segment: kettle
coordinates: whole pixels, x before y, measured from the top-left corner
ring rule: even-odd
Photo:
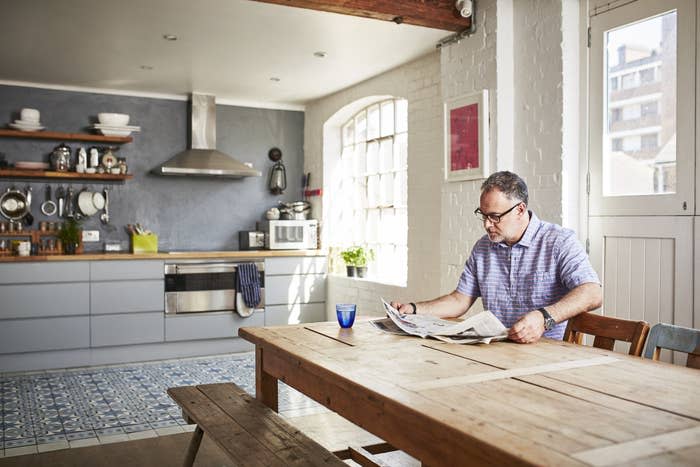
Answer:
[[[71,152],[70,148],[66,145],[62,143],[53,150],[51,154],[50,159],[52,167],[55,171],[64,172],[68,171],[70,168],[70,160]]]
[[[268,187],[271,193],[277,195],[282,194],[287,187],[286,174],[286,170],[281,160],[282,156],[282,152],[277,148],[271,148],[268,154],[268,157],[275,162],[270,171],[268,182]]]

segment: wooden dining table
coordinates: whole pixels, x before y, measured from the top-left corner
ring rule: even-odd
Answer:
[[[256,345],[256,398],[277,411],[279,380],[285,383],[427,465],[627,465],[700,465],[700,374],[698,370],[545,338],[534,344],[518,344],[507,341],[473,345],[448,344],[439,341],[384,333],[365,320],[357,322],[351,329],[341,329],[336,322],[239,329],[239,335]]]

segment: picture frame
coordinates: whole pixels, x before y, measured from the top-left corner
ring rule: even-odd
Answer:
[[[457,97],[446,101],[444,105],[445,145],[444,177],[448,182],[457,181],[483,179],[489,174],[489,129],[488,90],[484,90],[471,94]]]

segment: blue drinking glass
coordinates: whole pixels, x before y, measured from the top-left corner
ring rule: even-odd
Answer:
[[[352,327],[355,319],[356,311],[356,304],[336,304],[336,312],[338,321],[341,328],[348,328]]]

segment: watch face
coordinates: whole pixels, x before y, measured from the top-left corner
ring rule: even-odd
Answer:
[[[556,324],[553,318],[546,318],[548,319],[545,319],[544,327],[545,325],[545,330],[551,330],[555,325]]]

